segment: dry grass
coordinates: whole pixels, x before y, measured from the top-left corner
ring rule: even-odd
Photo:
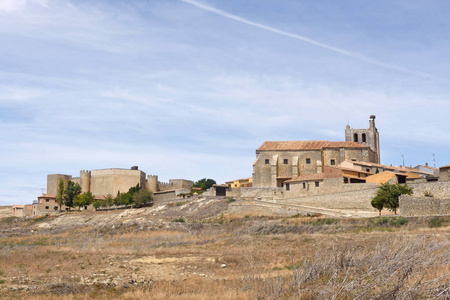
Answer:
[[[434,221],[429,218],[408,219],[406,223],[399,218],[349,219],[329,219],[318,217],[271,218],[256,216],[220,216],[203,223],[175,224],[169,220],[149,229],[136,224],[113,226],[98,226],[82,224],[58,229],[42,229],[28,220],[18,220],[1,226],[16,226],[18,231],[0,232],[0,298],[47,299],[278,299],[411,299],[430,298],[445,299],[449,297],[449,241],[450,231],[448,217]]]

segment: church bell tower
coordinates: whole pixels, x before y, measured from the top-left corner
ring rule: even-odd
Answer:
[[[377,159],[376,163],[380,163],[379,133],[375,125],[375,121],[376,115],[371,115],[369,119],[369,129],[354,129],[347,125],[345,131],[345,141],[349,141],[356,142],[363,145],[368,146],[376,153],[376,157]]]

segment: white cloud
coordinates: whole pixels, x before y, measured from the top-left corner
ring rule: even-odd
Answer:
[[[0,12],[2,11],[11,13],[12,12],[20,10],[28,6],[39,5],[37,6],[44,7],[48,7],[49,5],[49,1],[47,0],[1,0],[0,3]]]

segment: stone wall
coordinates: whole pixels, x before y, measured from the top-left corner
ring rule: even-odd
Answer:
[[[350,190],[352,189],[344,189],[336,190],[330,194],[330,192],[322,194],[299,196],[294,198],[290,198],[283,200],[288,204],[293,204],[334,209],[367,210],[371,211],[374,210],[370,203],[372,199],[375,195],[379,187],[370,187],[366,186],[365,188]],[[353,184],[356,185],[361,186],[364,184]]]
[[[51,174],[47,175],[47,194],[52,195],[57,195],[57,192],[59,183],[59,179],[62,178],[64,183],[64,187],[68,187],[67,186],[68,181],[72,179],[72,177],[71,175],[59,174]]]
[[[132,187],[136,186],[138,183],[142,187],[146,185],[146,174],[140,170],[122,169],[104,169],[100,170],[91,170],[91,184],[90,188],[93,195],[106,195],[110,194],[114,196],[117,195],[118,191],[123,193],[128,191]]]
[[[413,190],[413,196],[416,197],[423,197],[425,192],[428,192],[432,194],[434,198],[442,199],[446,199],[450,198],[450,182],[441,182],[437,181],[439,182],[430,182],[422,183],[424,182],[419,183],[413,182],[415,183],[408,183],[408,187],[409,185]]]
[[[436,215],[441,215],[450,214],[450,199],[440,199],[432,197],[416,197],[408,195],[402,195],[399,199],[399,213],[403,216],[413,216]]]
[[[158,202],[166,201],[170,200],[179,199],[181,198],[177,198],[176,195],[175,190],[171,190],[173,191],[168,191],[158,192],[154,193],[154,199],[155,203]]]
[[[270,199],[281,199],[284,197],[284,193],[283,188],[255,188],[251,187],[253,188],[240,188],[240,197],[247,198],[251,198]]]

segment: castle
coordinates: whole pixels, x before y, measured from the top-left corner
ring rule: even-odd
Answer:
[[[56,195],[60,179],[64,181],[64,186],[67,186],[67,182],[70,180],[80,185],[83,193],[90,192],[95,196],[117,195],[118,192],[127,192],[132,187],[138,184],[155,194],[161,192],[170,191],[180,189],[189,189],[193,186],[194,182],[189,180],[181,179],[170,179],[168,183],[160,182],[157,175],[148,175],[147,177],[145,172],[139,170],[137,166],[134,166],[129,169],[121,169],[117,168],[103,169],[89,171],[81,169],[79,177],[72,177],[71,175],[59,174],[51,174],[47,175],[47,195]]]
[[[379,134],[375,124],[375,116],[371,115],[369,121],[369,129],[354,129],[347,125],[345,132],[345,142],[332,142],[324,140],[308,141],[265,141],[256,151],[256,159],[253,164],[253,187],[283,187],[285,181],[301,176],[301,175],[323,173],[325,166],[336,166],[345,161],[357,161],[373,163],[380,163]]]

